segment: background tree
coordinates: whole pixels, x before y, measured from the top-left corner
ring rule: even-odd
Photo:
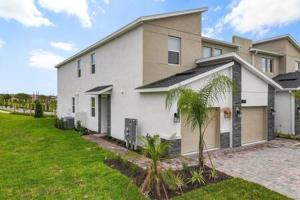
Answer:
[[[37,118],[42,118],[43,116],[43,109],[41,103],[37,100],[35,103],[35,113],[34,117]]]
[[[173,103],[177,100],[177,111],[184,120],[186,125],[191,127],[194,131],[197,127],[199,131],[198,156],[199,168],[204,169],[204,157],[203,153],[205,144],[204,137],[205,132],[208,125],[210,121],[210,114],[212,111],[211,107],[227,95],[232,91],[234,85],[231,79],[224,75],[219,75],[214,77],[202,88],[198,90],[194,90],[190,88],[181,87],[170,91],[167,95],[166,100],[166,107],[170,109]]]

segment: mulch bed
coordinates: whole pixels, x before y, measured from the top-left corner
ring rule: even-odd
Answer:
[[[132,163],[121,159],[115,159],[111,160],[105,160],[104,163],[110,167],[114,169],[116,169],[133,180],[134,183],[139,187],[141,186],[146,176],[146,171]],[[181,195],[183,193],[212,184],[225,180],[232,178],[232,177],[222,172],[218,171],[217,170],[218,177],[214,179],[213,180],[210,176],[211,172],[211,168],[210,168],[206,166],[204,170],[203,175],[205,179],[205,184],[191,183],[187,183],[186,184],[182,189],[182,191],[178,190],[174,191],[167,189],[168,195],[169,199],[170,198]],[[191,172],[199,169],[195,166],[193,167],[188,167],[183,170],[179,171],[174,171],[174,174],[178,174],[180,173],[185,181],[186,182],[191,178]],[[148,194],[149,198],[155,200],[153,199],[158,199],[155,195],[154,188],[152,188],[152,189]],[[161,191],[163,199],[164,198],[163,191],[162,192]]]

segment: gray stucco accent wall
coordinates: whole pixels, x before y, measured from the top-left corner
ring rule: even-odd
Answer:
[[[295,99],[295,135],[300,135],[300,114],[298,112],[298,107],[300,107],[300,100]]]
[[[168,143],[169,145],[168,151],[167,154],[168,156],[173,157],[177,156],[181,154],[181,139],[176,139],[172,140],[160,139],[163,141]]]
[[[232,79],[235,83],[236,87],[235,86],[235,91],[233,92],[232,101],[232,121],[233,125],[232,136],[232,147],[237,147],[241,146],[241,120],[240,116],[237,115],[237,110],[241,111],[241,87],[242,89],[241,80],[241,66],[239,63],[235,62],[234,66],[232,68]]]
[[[220,134],[220,146],[222,149],[225,148],[229,148],[230,146],[230,132],[224,132]]]
[[[273,112],[275,108],[275,89],[271,86],[269,84],[268,89],[268,103],[267,116],[268,136],[268,140],[271,140],[275,138],[276,137],[275,132],[275,113]]]

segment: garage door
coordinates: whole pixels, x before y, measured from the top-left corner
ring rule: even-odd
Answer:
[[[219,135],[220,130],[219,109],[214,109],[214,110],[211,114],[211,120],[205,132],[204,139],[208,150],[209,149],[217,148],[219,147],[220,139],[219,140],[220,134]],[[194,153],[198,151],[199,131],[198,129],[193,130],[189,127],[185,125],[184,120],[181,124],[181,133],[182,141],[181,139],[182,144],[181,148],[182,154]]]
[[[266,139],[267,122],[266,117],[266,107],[243,107],[242,110],[241,126],[242,144],[244,144],[261,141]]]

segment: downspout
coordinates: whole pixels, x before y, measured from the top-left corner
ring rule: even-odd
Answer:
[[[252,53],[251,65],[252,64],[254,66],[255,59],[255,55],[259,54],[258,53],[258,51],[256,49],[254,53]]]
[[[291,103],[290,107],[291,111],[290,114],[291,112],[291,128],[292,134],[295,134],[295,114],[296,116],[295,109],[295,99],[293,94],[291,90],[289,90],[289,92],[291,96],[291,100],[290,104]]]

